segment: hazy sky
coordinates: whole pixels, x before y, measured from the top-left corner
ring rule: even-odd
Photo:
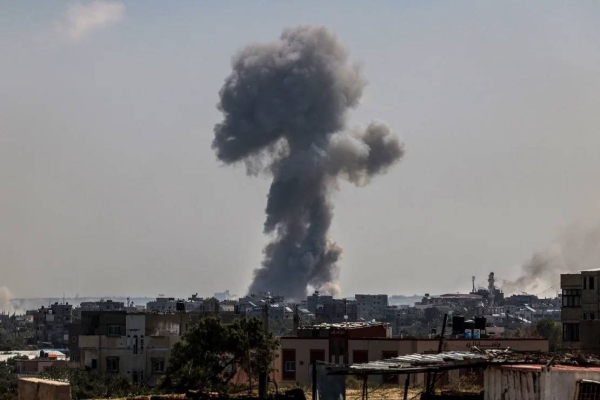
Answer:
[[[362,63],[368,84],[360,107],[351,115],[350,124],[364,124],[376,119],[388,122],[406,144],[404,161],[363,189],[343,183],[334,197],[335,213],[331,235],[344,249],[340,283],[344,296],[359,292],[396,293],[450,292],[470,290],[471,274],[481,283],[492,269],[499,278],[516,278],[519,264],[544,247],[568,224],[586,214],[600,197],[600,23],[599,2],[485,2],[219,1],[67,2],[0,2],[0,185],[0,285],[10,288],[15,296],[42,297],[68,295],[205,295],[225,289],[243,294],[262,257],[262,248],[268,239],[262,233],[269,178],[247,177],[244,169],[220,165],[210,147],[214,126],[222,117],[215,107],[234,52],[247,43],[277,39],[283,28],[304,24],[326,24],[348,45],[353,59]],[[549,285],[558,282],[558,276],[548,276]]]

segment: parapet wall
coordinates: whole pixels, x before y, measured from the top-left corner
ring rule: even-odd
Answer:
[[[18,382],[18,400],[71,400],[71,387],[69,383],[33,378],[20,378]]]

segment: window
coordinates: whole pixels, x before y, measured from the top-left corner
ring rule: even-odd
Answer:
[[[134,335],[133,340],[133,354],[138,354],[138,339],[137,335]]]
[[[284,371],[287,372],[295,372],[295,362],[293,361],[287,361],[285,362]]]
[[[141,335],[140,342],[140,351],[143,352],[144,348],[144,337],[145,336]]]
[[[164,373],[165,369],[165,359],[163,358],[152,358],[151,360],[153,373]]]
[[[587,314],[585,313],[583,313],[583,320],[586,320],[587,318]]]
[[[590,320],[594,320],[595,318],[595,314],[594,313],[590,313]]]
[[[587,289],[587,279],[584,275],[583,280],[583,288],[584,290]]]
[[[577,289],[563,289],[562,293],[562,297],[563,307],[581,307],[581,290]]]
[[[97,370],[97,359],[92,359],[91,362],[91,369],[95,370],[96,368]]]
[[[589,278],[589,285],[588,285],[590,290],[593,290],[594,288],[594,277],[592,276],[590,277]]]
[[[109,372],[119,372],[119,357],[107,357],[106,360],[106,371]]]
[[[563,341],[579,342],[579,324],[575,323],[563,323]]]
[[[109,325],[108,328],[108,335],[111,336],[120,336],[121,334],[121,326],[117,325]]]

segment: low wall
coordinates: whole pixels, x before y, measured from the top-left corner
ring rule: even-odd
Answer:
[[[53,381],[35,378],[20,378],[18,382],[18,400],[71,400],[71,387],[69,383]]]

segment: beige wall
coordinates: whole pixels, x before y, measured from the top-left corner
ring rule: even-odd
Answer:
[[[397,351],[400,356],[414,353],[437,352],[439,341],[423,339],[397,339],[376,338],[372,339],[350,339],[348,343],[349,364],[354,363],[353,356],[353,350],[367,350],[369,361],[381,360],[384,351]],[[281,349],[296,349],[296,381],[305,384],[309,383],[310,349],[324,349],[327,357],[329,350],[329,338],[284,338],[280,339],[281,344],[278,356],[274,363],[275,368],[280,370],[272,375],[277,382],[281,381]],[[520,351],[540,351],[545,352],[549,349],[547,339],[485,339],[477,340],[449,339],[444,342],[443,351],[468,351],[474,346],[482,349],[499,348],[509,348]],[[415,384],[423,381],[423,374],[411,375],[411,382]],[[400,375],[399,384],[403,386],[405,377]],[[380,376],[370,378],[375,381],[382,381]]]
[[[60,382],[45,380],[34,378],[20,378],[18,382],[18,400],[71,400],[71,388],[69,383]]]
[[[329,354],[329,338],[281,338],[280,343],[280,349],[296,349],[296,382],[308,383],[310,380],[309,376],[310,354],[310,349],[319,350],[324,350],[326,359]],[[283,368],[281,360],[281,352],[280,350],[276,366],[280,373],[275,376],[281,378],[281,372]]]

